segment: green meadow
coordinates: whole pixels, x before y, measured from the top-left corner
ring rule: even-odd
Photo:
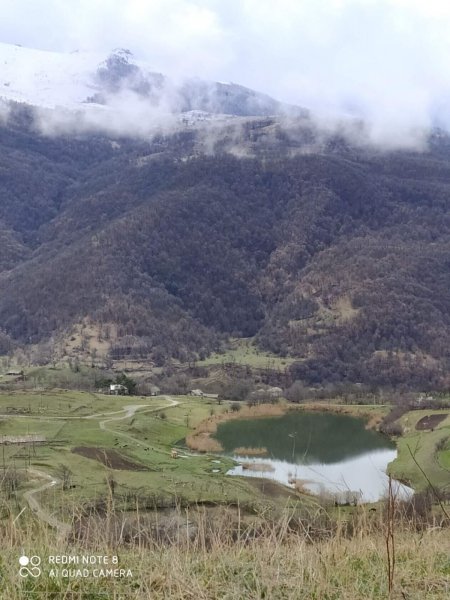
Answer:
[[[414,410],[403,415],[399,421],[403,428],[403,435],[397,439],[398,456],[389,466],[389,472],[395,477],[410,483],[417,491],[425,490],[431,484],[437,488],[450,491],[450,415],[448,410]],[[446,415],[445,419],[432,428],[424,430],[417,430],[416,425],[423,418],[431,415]]]

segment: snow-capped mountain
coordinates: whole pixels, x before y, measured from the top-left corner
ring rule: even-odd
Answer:
[[[0,97],[8,101],[14,101],[48,109],[61,108],[72,110],[91,110],[109,106],[116,107],[118,102],[131,96],[169,113],[191,113],[191,118],[200,114],[202,119],[207,115],[262,116],[278,114],[290,108],[270,97],[239,85],[191,79],[176,84],[163,75],[152,70],[145,64],[135,60],[131,52],[125,49],[117,49],[106,57],[96,53],[74,52],[65,54],[0,43]]]

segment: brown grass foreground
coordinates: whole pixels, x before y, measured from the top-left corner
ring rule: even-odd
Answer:
[[[1,522],[1,562],[0,597],[10,600],[37,599],[132,600],[244,600],[357,600],[398,598],[440,600],[447,598],[450,590],[450,531],[436,521],[408,521],[405,515],[397,519],[395,525],[395,567],[393,592],[389,595],[386,552],[386,526],[383,511],[372,513],[363,508],[334,523],[322,508],[311,504],[310,513],[295,514],[294,509],[287,509],[275,519],[255,514],[250,521],[241,512],[223,508],[211,515],[204,509],[180,510],[168,521],[161,517],[152,528],[137,513],[131,526],[125,516],[112,513],[90,519],[88,534],[76,536],[69,542],[57,538],[51,531],[30,519],[19,530],[12,517]],[[120,568],[132,570],[132,576],[121,578],[81,578],[49,577],[49,555],[81,556],[85,555],[118,556]],[[37,578],[20,578],[18,557],[24,553],[41,556],[43,573]]]

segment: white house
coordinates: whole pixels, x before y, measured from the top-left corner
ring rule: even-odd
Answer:
[[[110,394],[119,395],[124,395],[128,394],[128,390],[125,385],[119,384],[111,384],[110,387]]]

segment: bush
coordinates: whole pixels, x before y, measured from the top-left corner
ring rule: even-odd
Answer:
[[[122,385],[127,388],[129,394],[132,395],[135,393],[137,384],[134,380],[129,377],[124,373],[122,373],[116,376],[115,383],[121,385]]]
[[[403,433],[403,428],[400,423],[394,422],[396,423],[389,423],[380,425],[380,431],[385,434],[389,436],[394,436],[398,437],[402,435]]]
[[[293,402],[298,403],[305,401],[308,397],[308,390],[304,386],[302,382],[297,379],[286,391],[286,397],[289,401]]]
[[[226,399],[233,400],[246,400],[250,393],[252,389],[252,383],[245,379],[236,379],[225,386],[222,392],[222,396]]]

